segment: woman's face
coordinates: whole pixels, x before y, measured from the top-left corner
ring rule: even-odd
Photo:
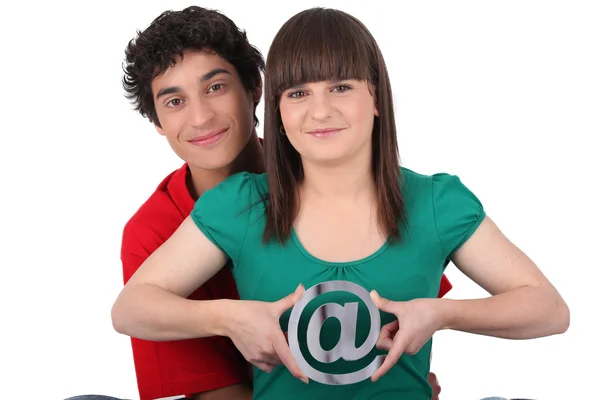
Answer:
[[[301,156],[303,163],[332,164],[342,164],[367,151],[370,161],[372,130],[373,132],[374,117],[379,115],[368,82],[355,80],[309,82],[286,90],[280,96],[280,111],[285,133],[292,145]]]

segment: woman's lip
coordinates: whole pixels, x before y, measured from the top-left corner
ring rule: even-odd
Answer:
[[[316,130],[312,130],[307,132],[307,134],[308,134],[315,137],[324,138],[331,137],[336,135],[343,129],[320,129]]]

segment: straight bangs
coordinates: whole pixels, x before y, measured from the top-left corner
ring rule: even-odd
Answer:
[[[264,94],[265,98],[264,141],[265,159],[269,188],[266,225],[263,236],[264,244],[273,239],[283,243],[291,237],[293,225],[299,211],[298,189],[305,177],[301,158],[284,131],[279,107],[281,94],[287,90],[306,83],[334,81],[351,79],[368,82],[375,100],[375,104],[380,116],[375,116],[372,137],[372,171],[377,200],[379,225],[392,241],[400,239],[399,222],[405,223],[404,203],[400,189],[400,167],[391,88],[383,56],[374,38],[364,24],[354,17],[340,10],[321,8],[315,8],[299,12],[286,22],[275,36],[267,57]]]
[[[318,8],[306,13],[301,16],[286,23],[275,38],[269,52],[271,63],[267,65],[267,83],[265,88],[270,99],[277,101],[282,92],[295,86],[310,82],[331,81],[351,79],[367,81],[373,85],[377,66],[368,63],[376,58],[371,55],[370,48],[364,44],[372,41],[365,37],[365,32],[361,22],[348,15],[337,10]]]

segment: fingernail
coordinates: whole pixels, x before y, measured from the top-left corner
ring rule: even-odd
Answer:
[[[306,377],[304,377],[300,379],[303,383],[308,384],[309,382],[308,378]]]

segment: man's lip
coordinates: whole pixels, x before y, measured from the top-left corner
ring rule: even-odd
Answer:
[[[228,127],[223,129],[217,130],[207,133],[207,134],[195,137],[189,140],[189,142],[193,142],[200,141],[198,142],[204,141],[227,131]]]

